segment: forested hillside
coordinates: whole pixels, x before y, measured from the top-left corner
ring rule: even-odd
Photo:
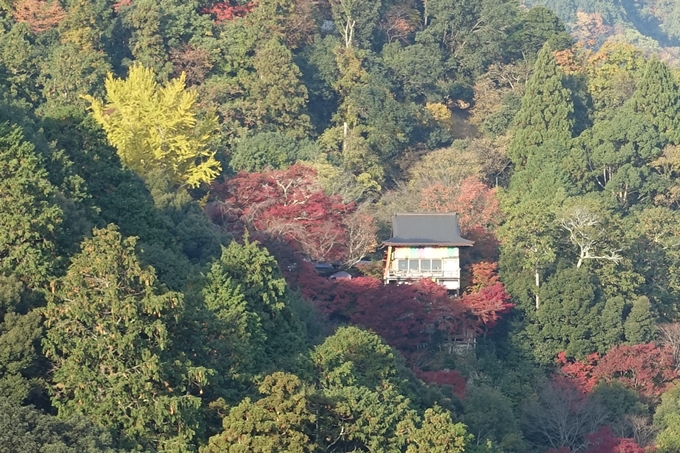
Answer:
[[[677,73],[646,49],[590,31],[585,46],[572,19],[603,12],[573,2],[528,8],[516,0],[258,0],[254,2],[195,0],[0,0],[0,450],[11,452],[265,452],[672,453],[680,450],[680,85]],[[382,285],[383,241],[389,237],[391,216],[397,212],[458,212],[462,235],[476,244],[461,252],[463,292],[455,297],[428,279],[409,285]],[[654,15],[669,47],[677,40],[673,2],[617,2],[601,26],[615,26],[622,8],[634,7],[650,24]],[[351,271],[352,280],[331,280],[322,269]],[[570,37],[560,15],[576,33]]]
[[[674,0],[522,0],[526,6],[545,6],[554,11],[565,23],[580,46],[597,49],[608,40],[633,44],[647,54],[657,54],[676,67],[680,62],[680,4]]]

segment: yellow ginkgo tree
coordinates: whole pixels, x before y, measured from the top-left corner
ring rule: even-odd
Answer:
[[[123,163],[143,176],[156,169],[162,169],[174,182],[194,187],[213,181],[222,168],[207,144],[217,129],[217,117],[211,114],[199,119],[197,115],[197,93],[186,89],[184,74],[160,87],[156,82],[154,71],[135,64],[130,68],[128,79],[118,79],[109,74],[105,83],[106,93],[105,103],[91,96],[83,97],[89,102],[93,116],[102,126],[111,144],[116,148]]]

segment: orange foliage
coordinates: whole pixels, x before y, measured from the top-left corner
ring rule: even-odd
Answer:
[[[578,43],[586,47],[593,47],[597,45],[598,38],[612,35],[614,31],[613,27],[605,24],[602,15],[599,13],[587,13],[583,11],[577,11],[577,21],[576,26],[572,32]]]
[[[492,286],[500,282],[500,279],[497,273],[498,269],[498,263],[494,262],[483,261],[483,262],[476,263],[471,265],[472,281],[472,285],[469,289],[470,292],[478,291],[483,287]]]
[[[461,233],[465,235],[477,227],[485,228],[496,225],[499,221],[500,211],[495,189],[490,189],[474,175],[463,180],[457,189],[440,183],[436,183],[421,190],[421,196],[420,207],[425,210],[437,212],[455,212],[459,214]]]
[[[420,15],[416,8],[411,4],[405,3],[394,5],[388,10],[380,24],[379,27],[387,37],[389,43],[399,40],[407,42],[409,38],[415,31],[420,22]]]
[[[15,5],[13,16],[16,21],[26,23],[34,33],[39,33],[50,29],[58,25],[64,18],[66,14],[64,10],[56,0],[49,1],[45,0],[19,0]]]
[[[562,69],[566,74],[570,74],[577,73],[581,71],[581,67],[576,60],[574,52],[572,49],[567,49],[560,51],[555,51],[553,52],[555,59],[557,63]]]
[[[254,4],[240,5],[232,5],[229,1],[217,3],[210,8],[206,8],[201,12],[213,15],[217,24],[226,20],[232,20],[237,17],[244,17],[253,10]]]
[[[497,262],[479,262],[471,266],[472,270],[472,285],[467,293],[462,296],[460,300],[462,305],[478,320],[479,325],[485,329],[493,327],[501,317],[501,314],[508,313],[514,305],[510,301],[510,296],[506,291],[497,274]]]

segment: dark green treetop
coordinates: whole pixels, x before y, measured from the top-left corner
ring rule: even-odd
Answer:
[[[41,160],[32,144],[26,141],[20,127],[0,123],[0,196],[2,200],[0,204],[0,274],[14,274],[22,281],[32,287],[45,283],[50,275],[55,260],[54,252],[54,239],[62,217],[62,212],[54,203],[55,189],[49,181]]]
[[[550,44],[546,43],[538,54],[533,73],[527,84],[521,107],[515,118],[516,125],[513,138],[509,146],[508,154],[516,165],[523,166],[532,155],[538,152],[536,148],[550,141],[563,145],[568,144],[572,137],[574,107],[570,90],[563,85],[563,73],[557,65]]]
[[[190,394],[207,384],[210,371],[192,366],[173,345],[168,326],[182,314],[183,299],[181,294],[161,291],[152,268],[142,268],[136,255],[134,239],[124,239],[113,225],[103,230],[94,229],[92,238],[84,241],[81,253],[74,257],[67,273],[58,283],[53,296],[44,311],[47,334],[44,344],[45,355],[54,363],[53,382],[53,403],[64,417],[80,414],[99,424],[118,430],[127,443],[165,451],[186,451],[198,425],[197,411],[201,401]]]
[[[653,58],[648,61],[646,70],[631,101],[633,111],[642,113],[655,125],[658,131],[672,143],[676,144],[680,143],[680,88],[669,67],[658,59]]]

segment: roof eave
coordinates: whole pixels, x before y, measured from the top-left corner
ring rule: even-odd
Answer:
[[[473,246],[475,241],[468,241],[464,243],[460,242],[441,242],[435,243],[429,242],[425,243],[421,242],[407,242],[383,241],[383,245],[394,246],[418,246],[445,247],[443,246],[452,247],[458,247]]]

